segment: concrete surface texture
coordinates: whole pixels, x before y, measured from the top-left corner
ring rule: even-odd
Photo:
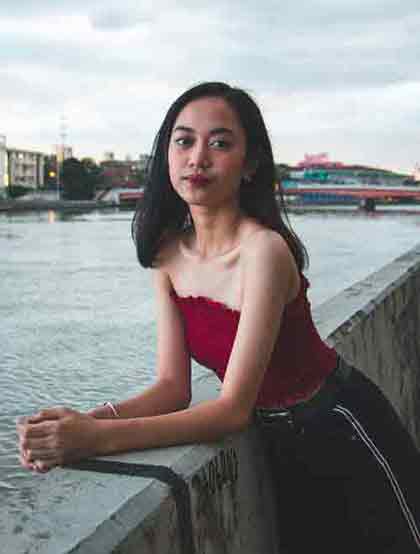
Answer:
[[[175,447],[106,458],[105,462],[117,461],[140,466],[145,476],[118,475],[72,469],[59,469],[39,478],[39,488],[20,513],[7,516],[6,528],[11,531],[1,538],[0,552],[9,554],[129,554],[133,553],[152,554],[272,554],[276,553],[278,526],[268,470],[262,442],[255,427],[251,427],[244,433],[230,437],[218,444]],[[420,245],[381,270],[349,288],[316,309],[314,315],[320,334],[338,349],[346,360],[365,370],[386,392],[420,447],[420,396],[419,392],[420,368]],[[214,376],[206,375],[194,384],[194,403],[216,395],[220,386]],[[159,472],[155,465],[170,468],[168,479],[159,480],[148,476],[152,465],[152,472]]]
[[[354,285],[320,306],[315,313],[315,319],[322,336],[335,346],[347,361],[360,368],[375,381],[390,399],[420,449],[420,244],[377,272],[360,282]]]

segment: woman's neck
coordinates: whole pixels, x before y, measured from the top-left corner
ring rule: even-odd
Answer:
[[[201,259],[210,259],[227,253],[235,248],[239,245],[239,229],[245,217],[239,210],[227,210],[223,212],[220,211],[211,213],[197,208],[191,210],[191,214],[194,226],[194,234],[189,246]]]

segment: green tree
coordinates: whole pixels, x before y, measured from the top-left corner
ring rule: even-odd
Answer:
[[[32,192],[33,192],[33,188],[20,185],[10,185],[8,188],[8,196],[13,199],[21,197]]]
[[[282,163],[275,165],[276,173],[276,177],[278,181],[282,181],[284,179],[288,179],[290,175],[290,171],[291,169],[289,165]]]
[[[62,163],[60,174],[63,191],[63,198],[71,200],[89,200],[93,198],[95,191],[95,185],[94,180],[86,167],[86,165],[76,158],[68,158]]]
[[[95,162],[92,158],[86,157],[82,158],[81,162],[86,172],[87,179],[87,183],[88,187],[93,187],[94,191],[98,188],[103,188],[104,184],[104,177],[103,168]]]

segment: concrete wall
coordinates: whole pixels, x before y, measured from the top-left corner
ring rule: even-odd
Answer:
[[[6,136],[0,134],[0,198],[5,195],[5,190],[7,179],[7,169],[6,165],[7,159],[6,140]]]
[[[165,465],[182,478],[186,493],[179,505],[179,492],[174,495],[169,486],[155,479],[122,475],[108,475],[92,471],[61,469],[39,478],[39,488],[20,512],[8,518],[4,526],[9,531],[0,543],[5,552],[32,554],[108,554],[182,554],[275,554],[278,533],[282,528],[276,524],[276,515],[271,492],[271,483],[262,445],[256,429],[251,428],[241,435],[228,438],[220,444],[187,446],[125,455],[106,459],[123,461],[127,464]],[[321,335],[337,347],[347,360],[366,370],[386,391],[419,444],[419,384],[420,346],[418,334],[420,319],[420,245],[366,280],[356,284],[318,308],[314,314]],[[214,396],[218,388],[217,381],[209,374],[195,383],[195,402]],[[193,545],[188,543],[188,534],[193,533]]]
[[[334,345],[347,361],[359,367],[377,383],[390,399],[420,449],[420,244],[390,264],[321,305],[315,312],[315,320],[321,335]]]

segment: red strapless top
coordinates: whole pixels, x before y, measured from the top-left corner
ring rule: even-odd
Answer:
[[[274,407],[289,406],[305,399],[317,388],[337,364],[337,353],[322,341],[313,322],[306,292],[309,286],[307,279],[302,274],[300,290],[296,298],[285,307],[278,337],[258,395],[256,407]],[[240,317],[240,311],[231,309],[223,304],[201,296],[180,297],[173,291],[172,295],[183,316],[187,345],[190,353],[197,362],[215,371],[221,382],[224,377],[235,338]]]

